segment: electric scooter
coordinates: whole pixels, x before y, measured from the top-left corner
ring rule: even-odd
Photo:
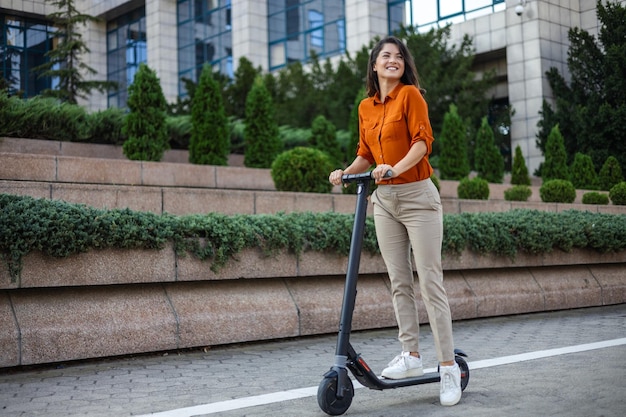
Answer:
[[[377,376],[351,345],[349,341],[356,298],[358,274],[367,210],[367,198],[372,179],[371,172],[357,174],[343,174],[342,179],[343,184],[356,183],[357,189],[357,200],[348,263],[335,356],[335,363],[324,376],[318,388],[317,397],[320,409],[329,415],[340,415],[345,413],[350,406],[354,395],[353,383],[348,374],[348,369],[360,384],[371,389],[381,390],[416,385],[439,382],[440,378],[439,372],[426,373],[422,376],[396,380],[382,379]],[[461,371],[461,389],[464,390],[469,380],[469,368],[465,359],[466,355],[461,349],[455,349],[455,360]],[[386,176],[391,175],[390,170]]]

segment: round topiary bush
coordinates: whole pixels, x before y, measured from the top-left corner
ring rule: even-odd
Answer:
[[[488,181],[479,177],[476,177],[470,180],[470,179],[466,177],[461,179],[457,188],[458,197],[461,199],[468,199],[487,200],[489,196],[489,185]]]
[[[582,201],[583,204],[591,204],[604,205],[608,205],[609,201],[609,199],[608,195],[596,192],[589,192],[583,194]]]
[[[611,201],[614,205],[626,205],[626,182],[622,181],[611,188],[609,192],[609,197]]]
[[[330,193],[333,186],[328,180],[329,173],[334,169],[330,157],[325,153],[317,149],[302,147],[297,147],[278,155],[271,165],[271,175],[277,191]]]
[[[514,185],[514,186],[504,191],[504,197],[506,201],[527,201],[532,194],[532,191],[530,187],[526,185]]]
[[[576,189],[570,181],[561,179],[552,179],[554,180],[549,180],[543,183],[539,190],[541,199],[544,202],[569,203],[574,203],[576,196]]]

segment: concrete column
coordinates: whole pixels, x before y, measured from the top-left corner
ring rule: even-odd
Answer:
[[[146,0],[146,20],[147,42],[147,63],[150,68],[156,71],[158,77],[164,94],[167,101],[171,102],[175,101],[178,95],[178,70],[177,29],[177,19],[176,0]]]
[[[364,46],[368,44],[376,35],[383,36],[387,35],[388,31],[388,4],[387,0],[371,0],[367,1],[357,0],[345,0],[346,34],[346,49],[352,56]]]
[[[260,66],[263,70],[267,71],[269,67],[268,36],[268,12],[267,1],[249,0],[232,0],[232,37],[233,59],[233,69],[236,71],[241,57],[245,57],[252,62],[254,67]]]

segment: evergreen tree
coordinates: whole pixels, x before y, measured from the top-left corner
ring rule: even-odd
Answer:
[[[612,187],[621,182],[625,180],[624,179],[621,167],[617,159],[613,156],[609,156],[603,165],[598,175],[598,185],[600,190],[607,191],[611,190]]]
[[[502,183],[504,175],[504,161],[499,149],[495,146],[494,139],[494,134],[492,129],[488,122],[487,117],[483,117],[481,125],[476,136],[475,165],[478,176],[492,183]]]
[[[315,118],[311,127],[311,136],[309,140],[311,146],[326,153],[327,153],[334,167],[340,167],[343,163],[343,159],[340,146],[337,141],[337,132],[335,126],[322,115],[320,115]]]
[[[246,114],[244,136],[245,146],[244,155],[244,163],[246,167],[263,168],[270,168],[274,160],[280,153],[283,147],[279,137],[278,125],[274,117],[274,106],[271,98],[261,76],[257,76],[246,101]]]
[[[441,153],[439,163],[440,175],[441,179],[448,180],[460,180],[469,175],[470,169],[467,154],[467,129],[457,111],[457,107],[451,103],[449,110],[445,115],[440,139],[441,143]]]
[[[45,0],[59,10],[47,16],[58,29],[54,34],[58,41],[56,48],[46,52],[47,62],[32,69],[35,73],[39,73],[38,78],[46,77],[53,78],[58,78],[59,82],[57,88],[44,90],[41,95],[49,97],[53,97],[72,104],[76,104],[78,98],[86,99],[92,90],[96,89],[102,93],[110,89],[117,88],[117,83],[108,81],[85,80],[85,74],[96,75],[97,71],[81,61],[81,55],[90,53],[90,50],[82,39],[82,36],[77,29],[78,25],[85,25],[89,22],[96,22],[100,20],[90,15],[80,13],[75,6],[75,0]]]
[[[544,183],[549,180],[558,179],[569,181],[569,174],[567,164],[567,157],[563,140],[558,124],[552,128],[547,140],[545,152],[545,160],[542,167],[542,182]]]
[[[123,133],[127,138],[123,145],[123,153],[132,160],[160,161],[166,149],[169,149],[169,136],[166,121],[166,112],[167,104],[161,88],[159,80],[155,72],[142,62],[139,67],[133,82],[129,87],[129,96],[127,102],[130,112],[124,119]]]
[[[511,177],[511,184],[516,185],[526,185],[530,186],[531,183],[528,171],[521,149],[519,145],[517,145],[515,151],[512,168]]]
[[[616,157],[622,167],[626,165],[626,126],[626,93],[626,6],[623,2],[597,0],[596,12],[601,25],[597,39],[586,31],[576,27],[570,29],[568,35],[570,43],[567,62],[571,80],[569,84],[556,68],[551,68],[546,74],[555,99],[554,108],[545,102],[542,111],[542,119],[539,124],[540,130],[537,136],[537,146],[545,152],[548,135],[554,125],[559,124],[563,136],[569,164],[573,161],[576,151],[591,156],[596,170],[611,154]]]
[[[245,108],[247,96],[251,89],[255,79],[261,72],[261,67],[254,68],[252,62],[245,57],[239,59],[239,64],[236,71],[235,71],[233,83],[226,88],[226,98],[225,102],[226,114],[237,119],[245,119]]]
[[[227,166],[230,149],[230,133],[228,120],[225,113],[220,87],[217,81],[213,78],[212,69],[209,64],[204,64],[198,84],[195,90],[191,105],[191,121],[192,125],[189,149],[189,161],[195,164]]]
[[[570,180],[576,189],[592,190],[597,188],[597,175],[593,163],[590,156],[577,152],[574,161],[570,168]]]

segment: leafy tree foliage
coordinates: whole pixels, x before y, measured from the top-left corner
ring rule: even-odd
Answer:
[[[600,170],[598,174],[598,183],[599,189],[604,191],[608,191],[615,185],[625,180],[624,179],[621,167],[618,161],[615,157],[611,156],[607,158],[607,159]]]
[[[554,125],[559,124],[563,136],[568,162],[572,162],[577,151],[590,156],[597,170],[611,154],[615,157],[623,167],[626,163],[626,123],[626,94],[626,7],[623,3],[598,1],[596,10],[601,26],[598,38],[579,28],[571,28],[568,35],[571,46],[568,52],[568,67],[571,74],[571,81],[569,85],[556,68],[551,68],[546,74],[555,98],[554,108],[545,101],[541,111],[542,119],[538,125],[540,130],[537,136],[537,146],[545,152],[548,135]]]
[[[90,51],[77,28],[78,25],[85,25],[89,22],[96,22],[100,20],[90,15],[80,13],[76,8],[74,0],[45,0],[59,10],[48,15],[58,29],[56,35],[58,42],[56,48],[46,52],[47,62],[34,68],[34,72],[39,73],[39,78],[46,77],[57,77],[59,81],[57,88],[44,90],[41,95],[56,98],[75,105],[78,98],[86,99],[92,90],[96,89],[102,93],[110,89],[118,87],[116,82],[107,81],[85,80],[85,74],[96,75],[97,71],[81,61],[81,55],[89,53]]]
[[[481,125],[476,135],[475,165],[478,176],[492,183],[502,183],[504,175],[504,161],[499,149],[495,146],[493,130],[488,122],[487,117],[483,117]]]
[[[521,149],[522,148],[517,144],[515,151],[512,168],[511,177],[511,184],[518,185],[531,185],[531,183],[528,171]]]
[[[191,107],[192,111],[191,118],[192,125],[189,149],[189,161],[196,164],[215,165],[227,165],[230,148],[230,137],[229,124],[225,112],[220,86],[213,77],[211,65],[205,64],[201,73],[199,82],[193,97]]]
[[[233,82],[226,86],[225,95],[225,108],[228,115],[237,119],[245,119],[246,98],[252,87],[256,78],[262,72],[260,67],[254,68],[252,62],[245,57],[241,57],[235,74]]]
[[[315,118],[311,127],[311,131],[310,144],[315,148],[328,154],[334,167],[339,167],[343,165],[343,156],[337,140],[337,131],[334,125],[322,115],[320,115]]]
[[[451,104],[448,112],[445,113],[441,136],[441,152],[439,166],[441,179],[460,180],[469,175],[470,169],[467,154],[467,129],[454,104]]]
[[[577,152],[573,163],[570,168],[570,180],[576,189],[581,189],[592,190],[597,188],[597,175],[591,158],[587,155]]]
[[[124,121],[123,134],[128,138],[124,143],[122,149],[127,158],[135,160],[160,161],[165,150],[169,148],[169,137],[166,122],[166,101],[161,88],[159,80],[155,72],[144,63],[139,66],[133,82],[129,87],[129,95],[127,103],[130,110]]]
[[[558,124],[552,128],[546,144],[545,155],[545,160],[542,166],[542,179],[543,183],[554,179],[569,180],[569,172],[567,164],[567,157],[563,139],[563,137],[560,132],[559,126]]]
[[[255,80],[254,84],[246,100],[246,112],[244,136],[245,145],[244,158],[244,163],[246,167],[262,168],[270,168],[275,158],[282,150],[282,143],[279,138],[278,126],[275,119],[274,113],[275,111],[273,102],[263,81],[263,78],[259,76]]]

